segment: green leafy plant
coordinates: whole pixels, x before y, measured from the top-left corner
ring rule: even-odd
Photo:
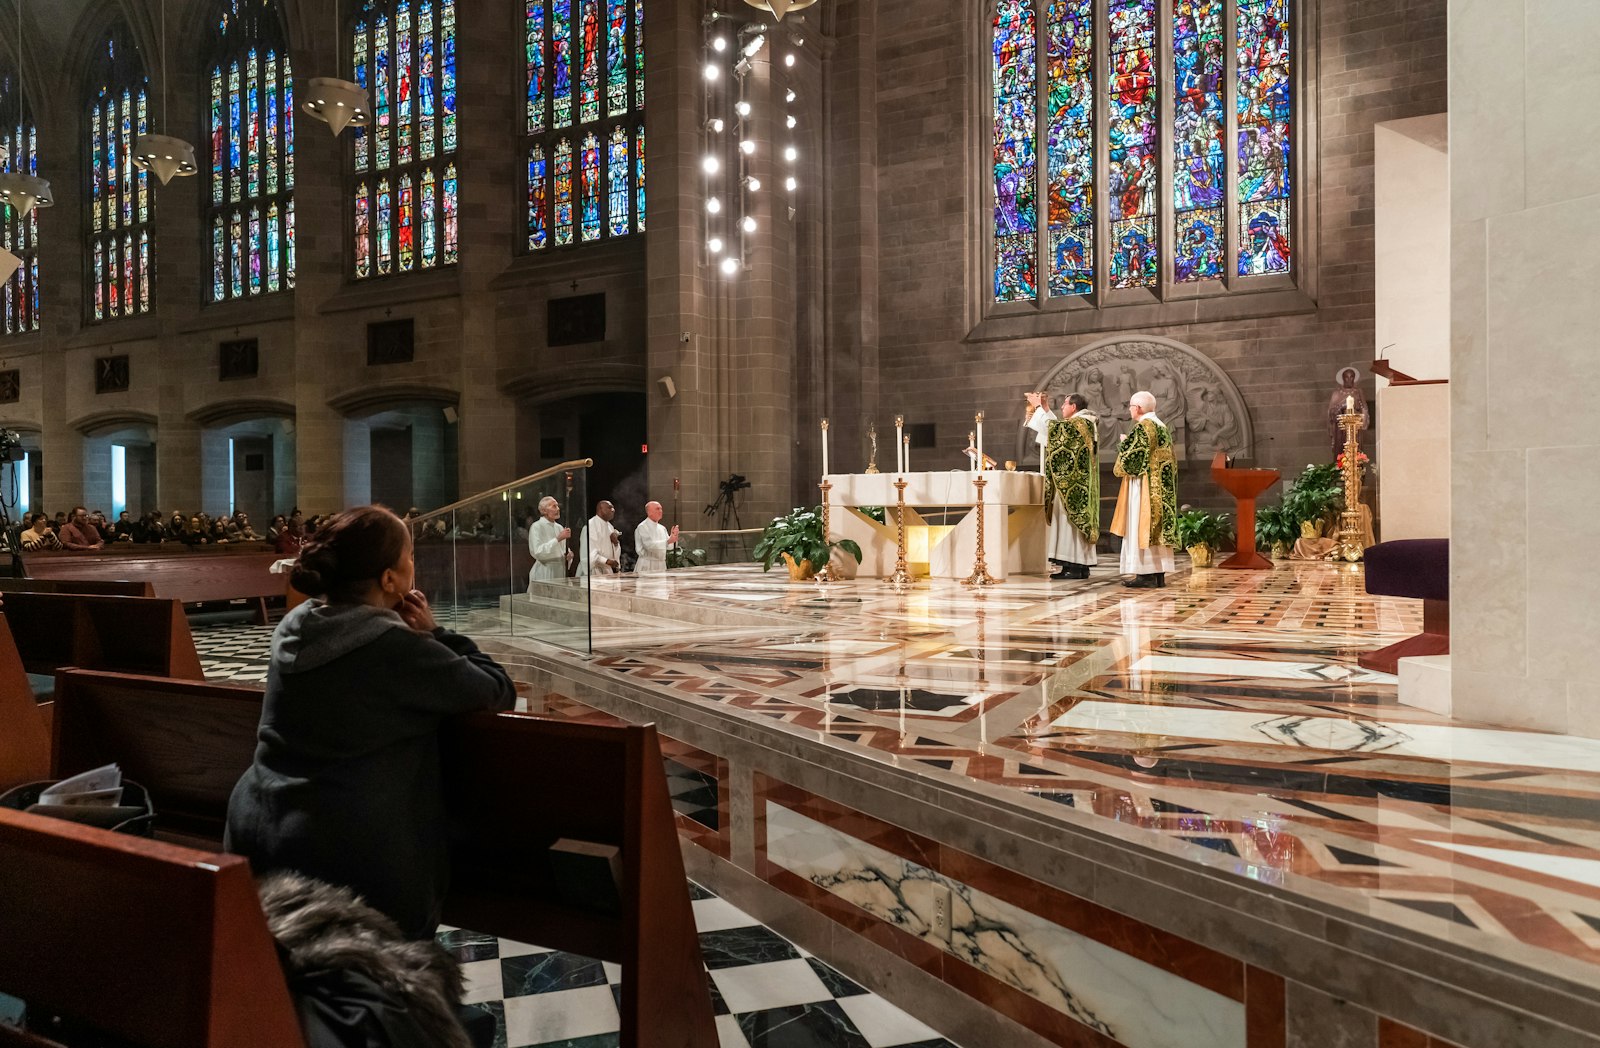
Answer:
[[[833,548],[842,549],[860,562],[863,556],[860,546],[854,540],[842,539],[835,542],[828,542],[823,531],[820,507],[809,509],[797,506],[790,514],[775,518],[765,529],[753,552],[754,559],[763,565],[763,570],[768,571],[787,552],[796,562],[809,561],[814,569],[819,570],[829,562]]]
[[[702,549],[685,549],[681,547],[673,547],[666,552],[666,565],[668,569],[702,566],[706,561],[706,551]]]
[[[1292,483],[1282,498],[1281,507],[1289,517],[1294,533],[1298,537],[1300,524],[1314,522],[1330,525],[1343,507],[1343,482],[1336,466],[1332,464],[1309,464]]]
[[[1234,532],[1227,513],[1215,514],[1200,510],[1191,509],[1178,513],[1175,523],[1179,547],[1186,548],[1202,545],[1215,549],[1222,547]]]
[[[880,524],[887,524],[886,508],[883,506],[864,506],[858,508],[861,513]]]
[[[1299,537],[1299,522],[1292,518],[1287,510],[1281,506],[1258,509],[1256,516],[1256,540],[1258,548],[1290,544]]]

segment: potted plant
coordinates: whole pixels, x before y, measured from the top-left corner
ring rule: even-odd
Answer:
[[[1283,496],[1282,505],[1292,522],[1293,538],[1317,538],[1326,533],[1336,519],[1343,502],[1343,483],[1338,467],[1333,464],[1308,464],[1304,471],[1297,477]]]
[[[1284,506],[1259,508],[1256,515],[1256,539],[1258,548],[1270,549],[1270,556],[1275,560],[1287,559],[1290,547],[1298,534],[1298,524]]]
[[[1179,513],[1175,523],[1179,545],[1185,547],[1195,568],[1208,568],[1212,565],[1216,549],[1223,545],[1232,533],[1229,521],[1229,515],[1225,513],[1215,514],[1195,509],[1189,509]]]
[[[702,549],[686,549],[675,545],[666,552],[666,565],[669,570],[688,567],[695,567],[704,565],[706,561],[706,551]]]
[[[795,508],[790,514],[775,518],[765,529],[752,554],[767,572],[781,558],[787,564],[792,578],[798,581],[811,578],[819,568],[828,562],[836,548],[854,557],[858,565],[863,557],[860,545],[848,538],[829,543],[823,531],[820,507],[812,509]]]

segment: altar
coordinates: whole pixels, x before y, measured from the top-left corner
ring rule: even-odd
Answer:
[[[907,561],[913,575],[962,580],[971,573],[977,550],[978,524],[976,479],[980,474],[962,469],[938,472],[828,475],[829,540],[852,539],[862,547],[863,559],[858,572],[863,576],[890,577],[897,563],[896,479],[905,479]],[[1011,574],[1049,574],[1041,474],[992,470],[984,472],[984,541],[988,572],[1000,580]],[[881,524],[860,510],[864,507],[884,507],[886,520]]]

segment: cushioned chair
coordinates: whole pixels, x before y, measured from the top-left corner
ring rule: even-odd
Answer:
[[[1358,663],[1365,668],[1393,674],[1398,672],[1397,661],[1406,657],[1449,654],[1449,543],[1447,539],[1412,539],[1380,543],[1365,550],[1365,587],[1369,594],[1410,598],[1423,600],[1423,633],[1361,656]]]

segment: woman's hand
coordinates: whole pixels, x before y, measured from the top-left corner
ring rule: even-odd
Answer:
[[[438,626],[425,595],[419,590],[413,589],[403,597],[395,610],[409,628],[422,633],[432,633]]]

